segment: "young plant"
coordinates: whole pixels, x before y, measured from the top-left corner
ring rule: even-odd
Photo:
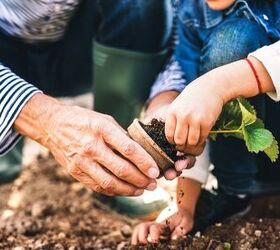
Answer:
[[[258,118],[255,110],[253,106],[244,98],[241,97],[237,99],[232,101],[225,105],[221,114],[215,125],[210,133],[210,138],[215,139],[219,133],[226,137],[231,136],[238,138],[243,139],[249,152],[258,153],[262,151],[269,157],[272,162],[274,162],[278,159],[279,151],[278,143],[272,134],[269,130],[265,129],[264,124],[261,119]]]

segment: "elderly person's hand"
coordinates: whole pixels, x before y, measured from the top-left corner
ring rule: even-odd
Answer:
[[[59,163],[66,168],[72,176],[96,192],[100,192],[109,195],[123,195],[132,196],[141,195],[145,189],[153,191],[156,187],[156,179],[159,175],[159,170],[155,162],[149,154],[139,145],[128,137],[126,133],[115,121],[112,117],[82,108],[74,106],[65,105],[43,94],[36,94],[29,100],[20,113],[15,123],[15,128],[22,134],[30,138],[35,140],[49,149]]]

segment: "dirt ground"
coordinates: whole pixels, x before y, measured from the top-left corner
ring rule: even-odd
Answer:
[[[138,222],[114,213],[92,198],[92,194],[80,184],[75,182],[51,159],[40,158],[38,161],[28,166],[21,175],[14,183],[0,186],[0,249],[12,249],[16,250],[35,249],[68,249],[72,250],[85,249],[165,249],[220,250],[225,249],[258,250],[280,250],[280,196],[264,198],[254,201],[252,212],[246,218],[233,220],[210,227],[204,235],[195,237],[189,237],[173,242],[168,241],[156,246],[149,245],[136,248],[132,248],[129,243],[133,225]]]

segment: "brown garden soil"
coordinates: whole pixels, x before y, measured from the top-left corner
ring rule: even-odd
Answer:
[[[37,162],[25,168],[22,174],[14,183],[0,186],[0,249],[13,249],[17,250],[32,249],[68,249],[72,250],[79,249],[132,249],[129,244],[132,228],[136,221],[116,214],[92,198],[92,193],[80,184],[75,182],[50,158],[45,159],[41,158]],[[133,249],[202,249],[208,250],[236,249],[261,250],[265,249],[274,250],[280,250],[280,197],[269,197],[254,201],[252,212],[246,218],[231,220],[225,223],[216,225],[208,229],[204,236],[196,237],[191,237],[171,242],[166,240],[156,246],[151,245],[139,247]]]
[[[176,151],[175,145],[170,144],[167,140],[165,134],[165,124],[163,121],[153,118],[149,124],[143,124],[141,121],[140,124],[146,132],[161,149],[171,158],[174,162],[180,159],[183,156],[178,156],[177,153],[177,149]]]

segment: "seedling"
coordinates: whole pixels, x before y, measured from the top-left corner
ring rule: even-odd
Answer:
[[[232,101],[225,105],[221,114],[215,125],[210,133],[210,138],[214,139],[220,134],[226,137],[231,136],[244,140],[248,151],[256,153],[263,152],[269,157],[272,162],[274,162],[278,159],[279,151],[278,143],[272,134],[269,130],[265,129],[263,121],[261,119],[257,118],[257,114],[253,106],[246,99],[242,97]]]
[[[226,137],[232,136],[244,140],[248,151],[255,153],[264,152],[269,157],[272,162],[274,162],[278,159],[279,151],[278,143],[270,131],[264,128],[264,123],[257,116],[257,114],[253,106],[244,98],[240,97],[230,102],[225,105],[221,114],[211,131],[209,137],[214,140],[216,139],[218,135],[222,135]],[[174,166],[174,162],[185,157],[178,154],[174,145],[169,144],[165,136],[164,130],[165,122],[153,118],[149,124],[144,124],[136,119],[134,121],[128,129],[129,135],[143,147],[154,158],[161,170],[163,172]]]

